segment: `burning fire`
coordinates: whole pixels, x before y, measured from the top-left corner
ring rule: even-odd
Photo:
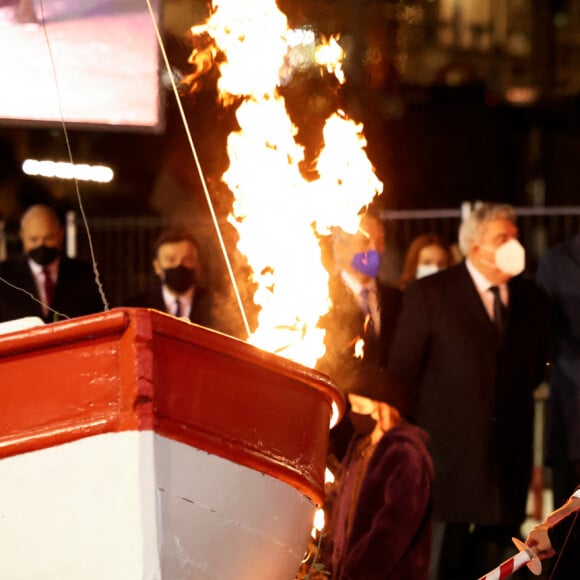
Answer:
[[[286,17],[277,7],[275,0],[215,0],[209,20],[191,29],[194,39],[204,39],[189,59],[198,67],[190,81],[207,69],[209,57],[219,68],[218,88],[220,100],[225,104],[241,100],[236,112],[240,130],[229,134],[227,148],[230,164],[222,178],[234,195],[235,201],[229,219],[239,233],[238,249],[246,256],[258,288],[253,300],[261,307],[257,328],[247,341],[313,368],[324,353],[324,332],[317,324],[331,306],[328,288],[329,274],[322,262],[320,236],[328,235],[335,226],[354,233],[359,225],[358,212],[382,191],[382,183],[377,179],[365,151],[366,141],[360,126],[339,110],[326,119],[323,131],[324,144],[316,163],[318,179],[307,181],[300,172],[300,163],[304,161],[304,148],[296,142],[297,129],[290,119],[278,87],[301,63],[296,63],[297,32],[289,30]],[[335,75],[340,82],[344,81],[341,63],[343,55],[337,40],[332,38],[313,48],[305,45],[302,52],[319,60],[309,63]]]

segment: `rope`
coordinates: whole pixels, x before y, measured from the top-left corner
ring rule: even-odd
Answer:
[[[249,337],[251,333],[239,290],[214,208],[207,186],[205,178],[181,102],[178,91],[153,9],[150,0],[146,0],[147,5],[158,43],[164,62],[186,134],[193,156],[218,239],[219,245],[225,260],[227,269],[234,291],[246,332]],[[60,88],[49,37],[46,29],[43,2],[40,0],[41,23],[50,58],[57,96],[60,118],[70,162],[74,165],[74,159],[62,108]],[[78,180],[74,177],[75,190],[83,223],[87,234],[93,270],[95,278],[105,311],[109,309],[108,303],[101,280],[96,260],[90,231],[79,187]]]
[[[173,74],[150,0],[146,0],[158,43],[168,75],[182,121],[200,179],[201,183],[218,239],[219,245],[225,260],[227,269],[234,291],[246,332],[249,337],[251,333],[249,325],[239,290],[228,254],[219,225],[212,201],[207,186],[205,178],[197,153],[180,98]]]
[[[70,162],[74,165],[74,161],[68,133],[61,104],[61,96],[59,83],[50,42],[47,32],[44,12],[43,1],[40,0],[41,23],[50,59],[56,91],[61,123],[65,139],[68,154]],[[100,279],[100,275],[95,257],[92,240],[80,192],[78,181],[75,176],[73,179],[80,212],[87,236],[94,276],[103,305],[105,311],[109,310],[109,305]]]
[[[28,295],[31,299],[47,309],[55,315],[64,319],[70,319],[69,316],[54,309],[49,306],[39,299],[26,289],[13,284],[4,278],[0,276],[0,281],[15,289]]]
[[[556,580],[557,568],[564,553],[567,547],[568,542],[574,529],[577,524],[578,517],[580,512],[580,510],[577,510],[573,518],[569,528],[564,542],[561,548],[558,553],[552,572],[551,572],[549,580]]]
[[[251,334],[247,318],[239,290],[211,198],[207,186],[205,178],[181,102],[167,54],[150,0],[146,0],[147,5],[158,43],[168,75],[182,121],[193,156],[218,239],[219,245],[225,260],[227,269],[234,291],[246,332]],[[40,0],[41,23],[50,58],[57,96],[60,118],[70,162],[74,165],[74,159],[62,108],[60,88],[51,46],[46,27],[43,2]],[[78,180],[74,178],[75,189],[83,224],[87,234],[92,265],[95,278],[105,310],[110,308],[101,282],[90,231],[79,187]]]

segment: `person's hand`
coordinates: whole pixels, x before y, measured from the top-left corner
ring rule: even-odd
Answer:
[[[555,553],[555,551],[552,547],[548,533],[550,525],[544,522],[532,528],[526,539],[526,545],[531,548],[534,548],[539,558],[544,559],[552,557]]]
[[[565,504],[564,504],[559,508],[548,515],[545,519],[543,523],[553,525],[576,510],[580,509],[580,499],[575,497],[570,497]]]

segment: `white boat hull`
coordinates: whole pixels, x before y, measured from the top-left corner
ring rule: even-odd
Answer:
[[[117,309],[109,312],[0,335],[0,580],[262,580],[290,580],[296,574],[308,542],[315,510],[324,499],[324,474],[331,417],[344,411],[344,402],[330,378],[226,336],[148,309]]]
[[[7,458],[0,462],[0,524],[1,579],[6,580],[155,580],[259,578],[290,580],[296,573],[309,535],[315,506],[296,489],[272,477],[148,431],[125,431],[94,436],[58,446]]]

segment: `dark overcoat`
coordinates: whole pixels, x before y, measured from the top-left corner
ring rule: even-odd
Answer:
[[[53,301],[51,308],[71,318],[96,313],[104,310],[104,305],[95,280],[95,275],[90,264],[76,259],[72,259],[62,256],[60,260],[58,274]],[[11,286],[0,280],[0,322],[31,316],[37,316],[48,322],[58,320],[60,316],[50,312],[45,316],[41,304],[37,301],[39,297],[33,274],[25,257],[21,256],[0,264],[0,276],[17,288]]]
[[[329,287],[332,306],[328,314],[323,318],[321,326],[326,330],[326,354],[317,368],[328,374],[342,387],[347,383],[354,368],[359,362],[355,355],[355,344],[357,339],[364,337],[366,344],[364,352],[364,360],[371,364],[382,366],[386,364],[402,302],[402,292],[396,288],[377,281],[378,303],[380,312],[381,326],[380,336],[376,337],[365,335],[364,326],[364,316],[354,295],[338,275],[331,278]]]
[[[551,366],[547,429],[547,464],[574,461],[580,461],[580,234],[571,240],[555,246],[544,253],[539,263],[536,280],[545,290],[549,297],[550,303]]]
[[[434,515],[440,521],[486,525],[519,525],[524,519],[532,462],[534,401],[533,392],[545,375],[547,308],[545,296],[532,281],[517,276],[509,282],[509,303],[505,335],[500,338],[484,306],[465,264],[461,263],[447,270],[412,283],[406,290],[388,366],[406,387],[393,395],[393,403],[415,417],[418,424],[429,433],[435,470],[434,499]]]

